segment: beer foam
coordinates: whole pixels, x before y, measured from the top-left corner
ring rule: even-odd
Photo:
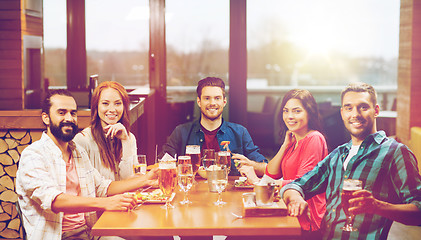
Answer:
[[[230,156],[230,152],[226,151],[219,151],[218,154],[218,156]]]
[[[348,179],[343,182],[343,186],[342,188],[343,190],[352,191],[361,190],[362,188],[362,182],[360,180]]]
[[[159,165],[159,169],[175,169],[176,167],[176,163],[171,161],[172,162],[160,162]]]
[[[187,145],[186,148],[186,154],[200,154],[200,146],[198,145]]]

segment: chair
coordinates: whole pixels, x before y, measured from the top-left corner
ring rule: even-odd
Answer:
[[[16,200],[15,205],[17,212],[18,215],[21,223],[22,228],[22,232],[23,240],[27,240],[26,232],[24,227],[23,224],[23,218],[20,206],[18,200],[17,202]]]
[[[278,97],[272,96],[265,96],[263,107],[261,112],[248,112],[247,114],[248,130],[255,144],[260,147],[276,148],[279,143],[279,139],[277,139],[279,134],[279,124],[278,120],[280,100],[282,100]]]

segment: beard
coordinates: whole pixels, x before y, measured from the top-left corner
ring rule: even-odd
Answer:
[[[71,141],[78,132],[78,127],[75,123],[71,122],[65,122],[61,121],[58,126],[57,124],[51,123],[50,128],[51,133],[58,139],[63,140],[61,141],[67,142]],[[69,126],[73,129],[70,131],[63,131],[62,128],[66,126]]]

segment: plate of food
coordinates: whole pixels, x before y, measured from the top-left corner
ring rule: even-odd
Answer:
[[[140,203],[165,203],[167,198],[160,189],[155,189],[154,191],[148,192],[141,192],[135,193],[135,196],[139,204]],[[168,200],[172,201],[175,196],[175,193],[174,193],[169,197],[170,199]]]
[[[234,187],[239,188],[254,188],[254,185],[248,182],[246,177],[240,177],[239,179],[234,181]]]

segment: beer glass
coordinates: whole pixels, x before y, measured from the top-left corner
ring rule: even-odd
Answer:
[[[192,186],[193,182],[193,174],[192,165],[190,164],[178,164],[177,168],[178,172],[177,171],[178,179],[178,183],[180,187],[180,188],[184,193],[184,199],[179,203],[183,205],[192,203],[190,202],[188,198],[188,192]]]
[[[178,164],[190,164],[191,166],[191,160],[190,156],[179,156],[178,159]]]
[[[159,186],[161,190],[166,197],[166,204],[162,207],[166,209],[173,208],[174,208],[174,206],[170,204],[170,200],[171,196],[173,193],[177,184],[177,175],[176,162],[174,161],[159,161],[159,169],[158,176]]]
[[[349,179],[345,179],[343,183],[342,190],[341,199],[342,197],[342,203],[343,209],[347,218],[344,227],[340,228],[344,231],[350,231],[348,232],[357,231],[359,230],[353,226],[354,218],[355,216],[351,213],[348,210],[350,206],[349,203],[349,199],[353,198],[352,197],[353,192],[357,191],[362,189],[362,182],[361,180]]]
[[[228,184],[228,170],[227,166],[221,164],[220,169],[212,171],[212,174],[215,174],[213,178],[209,179],[208,180],[208,181],[212,181],[212,183],[215,187],[218,193],[218,199],[214,204],[218,206],[226,204],[227,203],[222,201],[222,197],[221,195],[223,191],[224,191]]]
[[[189,156],[190,156],[193,169],[193,176],[195,176],[201,164],[201,159],[200,146],[198,145],[187,145],[186,148],[186,155]]]
[[[137,159],[136,162],[133,166],[134,172],[134,174],[146,174],[147,163],[146,162],[146,155],[137,155]]]
[[[219,166],[223,165],[227,166],[227,170],[229,174],[231,166],[231,153],[227,151],[219,151],[217,155],[218,155],[217,158],[216,164]]]
[[[203,158],[202,160],[204,169],[206,170],[209,167],[213,165],[215,165],[216,158],[215,155],[215,150],[213,149],[204,149],[203,152]]]

